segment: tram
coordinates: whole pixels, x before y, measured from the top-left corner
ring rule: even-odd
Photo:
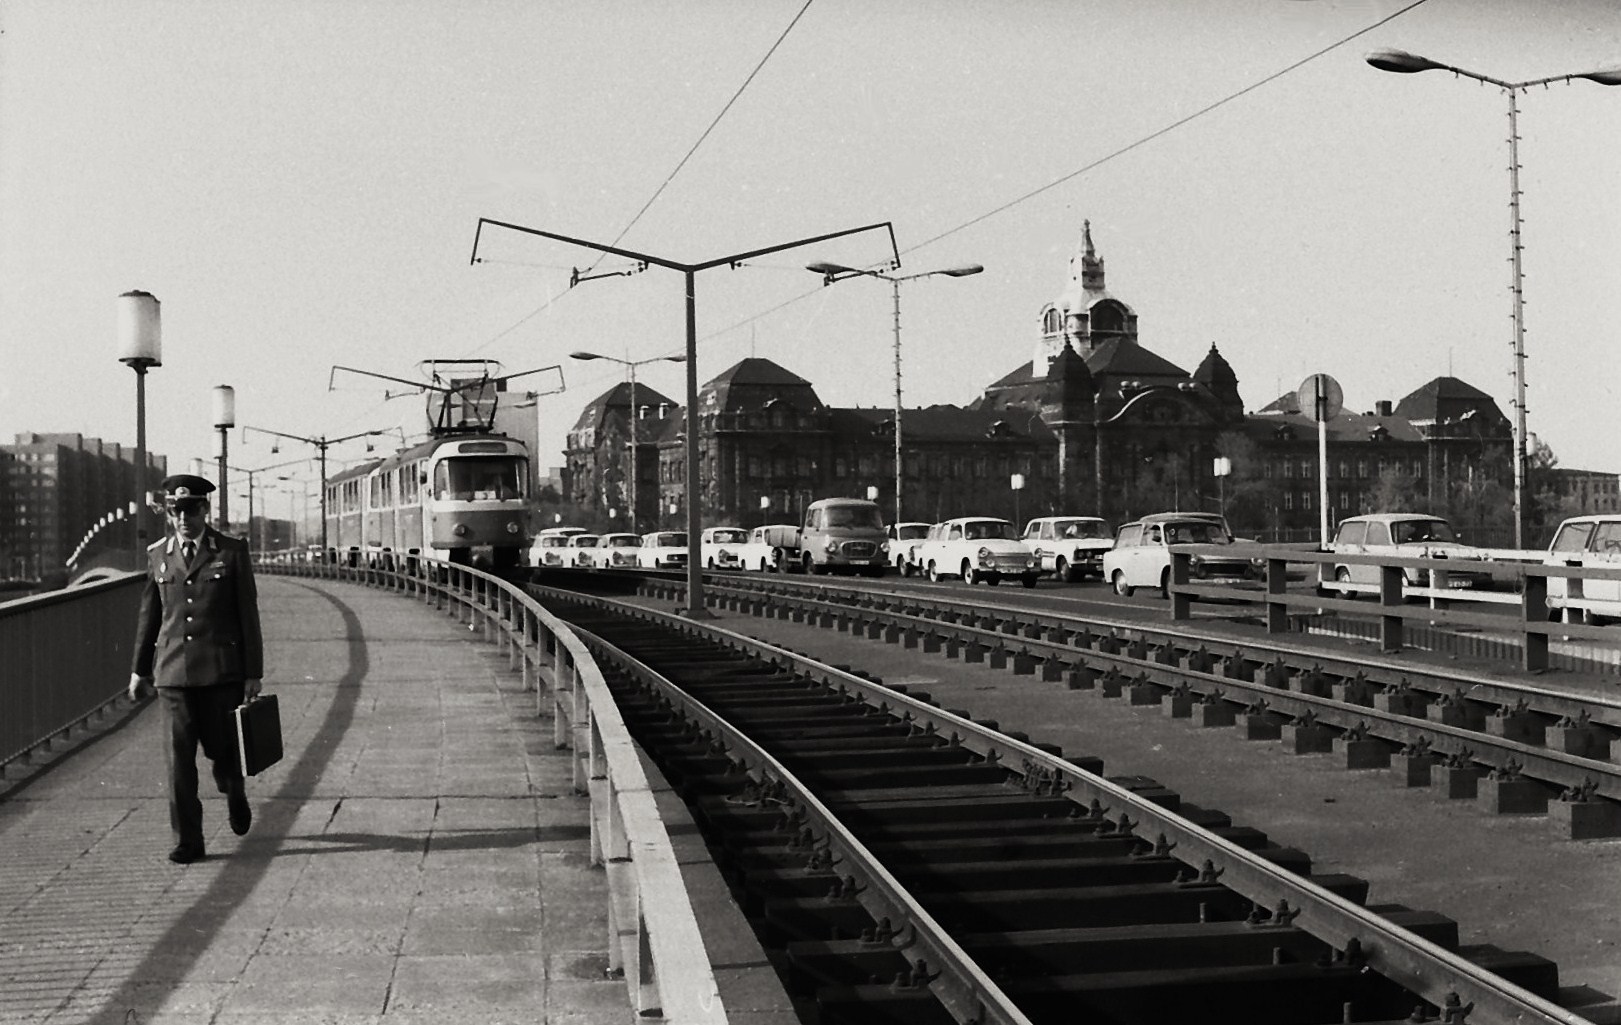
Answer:
[[[394,568],[403,557],[422,554],[463,564],[484,564],[499,572],[518,565],[527,544],[524,528],[529,487],[528,454],[522,442],[500,435],[441,436],[402,450],[389,457],[357,466],[329,478],[326,497],[328,539],[340,562]]]
[[[525,529],[530,489],[530,459],[525,443],[494,430],[496,406],[508,380],[540,371],[497,376],[498,364],[488,360],[429,360],[423,365],[432,380],[421,383],[348,367],[332,369],[405,383],[429,393],[430,438],[381,459],[361,464],[329,478],[325,490],[326,530],[332,557],[349,564],[397,568],[422,555],[503,572],[518,567],[529,542]]]

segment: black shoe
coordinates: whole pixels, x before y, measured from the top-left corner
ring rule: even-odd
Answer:
[[[181,844],[169,852],[168,859],[172,862],[179,864],[189,864],[203,859],[205,855],[203,846],[199,844],[195,845]]]
[[[252,820],[251,807],[246,797],[243,782],[237,781],[227,793],[229,823],[233,832],[240,837],[249,831]]]

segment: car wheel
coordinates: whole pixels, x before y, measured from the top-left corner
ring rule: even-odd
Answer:
[[[897,560],[896,569],[901,577],[907,578],[913,575],[913,571],[911,565],[904,560]]]
[[[930,561],[927,567],[927,577],[932,582],[940,582],[940,577],[936,562]]]
[[[1024,587],[1029,588],[1033,588],[1037,586],[1038,574],[1027,574],[1021,577],[1021,581]]]
[[[1067,582],[1073,581],[1074,577],[1072,574],[1070,564],[1063,558],[1061,557],[1056,561],[1054,573],[1055,579]]]
[[[1116,570],[1113,576],[1113,587],[1116,594],[1123,597],[1129,597],[1134,594],[1135,588],[1127,584],[1125,574],[1120,570]]]
[[[1350,582],[1350,573],[1348,567],[1341,567],[1336,569],[1334,577],[1335,581],[1340,584],[1346,584]],[[1357,593],[1343,587],[1336,589],[1341,596],[1350,600],[1354,600],[1358,597]]]
[[[965,561],[962,565],[960,574],[963,581],[970,586],[978,582],[980,578],[975,568],[969,563]]]
[[[1000,582],[1000,576],[993,574],[984,574],[983,579],[987,586],[997,586]]]
[[[1170,571],[1168,567],[1162,571],[1159,587],[1159,595],[1162,600],[1170,599]]]

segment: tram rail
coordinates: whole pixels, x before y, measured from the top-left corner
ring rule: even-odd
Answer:
[[[1430,913],[1367,904],[1367,883],[1352,876],[1310,876],[1309,856],[1273,845],[1143,778],[1105,777],[1097,759],[1075,758],[906,692],[734,632],[610,599],[530,584],[530,592],[574,624],[604,672],[630,727],[715,834],[755,913],[783,946],[786,974],[810,987],[825,1021],[1068,1021],[1091,1009],[1100,1021],[1157,1021],[1194,1012],[1208,1021],[1362,1021],[1581,1022],[1580,1017],[1552,1002],[1558,970],[1538,957],[1486,948],[1456,950],[1456,924]],[[875,611],[776,593],[770,599],[788,615],[848,616],[848,627],[900,639],[925,630],[920,616],[874,619]],[[942,645],[1024,652],[1033,638],[934,620]],[[764,598],[716,594],[721,602]]]
[[[1621,734],[1621,700],[1601,693],[1559,690],[1504,678],[1367,656],[1348,657],[1296,644],[1274,643],[1268,636],[1246,641],[1189,623],[1162,628],[1145,623],[873,589],[726,575],[713,577],[705,587],[709,602],[734,610],[794,619],[973,662],[1126,697],[1134,704],[1159,706],[1164,714],[1203,726],[1235,727],[1249,739],[1281,739],[1298,753],[1336,751],[1350,769],[1393,767],[1412,786],[1440,786],[1450,797],[1473,800],[1491,812],[1547,812],[1555,835],[1576,840],[1621,836],[1621,768],[1611,755]],[[686,593],[681,582],[648,574],[639,584],[645,594],[679,600]]]

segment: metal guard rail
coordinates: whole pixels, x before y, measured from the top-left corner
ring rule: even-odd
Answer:
[[[874,707],[956,742],[985,759],[1011,768],[1022,765],[1024,775],[1085,808],[1093,801],[1122,812],[1122,827],[1140,837],[1156,830],[1173,843],[1177,858],[1192,866],[1208,859],[1224,885],[1270,911],[1281,895],[1298,915],[1294,924],[1341,952],[1358,945],[1367,966],[1440,1008],[1454,1000],[1473,1005],[1472,1020],[1477,1025],[1586,1025],[1585,1019],[1495,975],[1444,948],[1410,932],[1284,868],[1254,857],[1233,843],[1124,788],[1037,747],[910,696],[757,639],[662,612],[594,596],[568,594],[569,599],[716,640],[736,650],[755,653],[789,671],[846,693],[858,694]],[[744,762],[758,779],[792,778],[775,760],[761,754],[752,743],[741,743],[727,727],[728,755]],[[955,1007],[998,991],[962,982],[944,996]],[[887,879],[872,878],[857,899],[879,895]],[[1017,1019],[1000,1017],[995,1003],[984,1005],[987,1020],[999,1024]],[[709,711],[690,697],[680,702],[689,711]],[[816,818],[831,814],[816,801],[809,806]],[[936,955],[948,955],[948,949],[933,944]],[[852,856],[844,864],[854,867],[861,859]]]
[[[1548,578],[1561,578],[1579,583],[1585,577],[1608,579],[1621,577],[1617,571],[1545,565],[1497,565],[1493,576],[1510,575],[1519,586],[1518,595],[1487,595],[1477,600],[1520,606],[1518,616],[1507,617],[1449,610],[1450,603],[1472,600],[1467,590],[1446,587],[1446,572],[1492,570],[1493,564],[1444,559],[1313,552],[1269,546],[1239,544],[1226,546],[1172,545],[1169,588],[1173,621],[1192,620],[1192,602],[1200,597],[1263,604],[1268,633],[1289,633],[1291,613],[1330,611],[1354,615],[1376,615],[1380,623],[1380,646],[1389,652],[1402,649],[1405,618],[1402,608],[1407,595],[1432,599],[1423,616],[1432,623],[1515,633],[1522,639],[1522,670],[1539,671],[1549,668],[1550,640],[1557,637],[1614,644],[1617,634],[1597,627],[1548,621]],[[1379,585],[1325,583],[1320,586],[1349,593],[1375,593],[1378,604],[1372,608],[1343,596],[1289,594],[1287,568],[1289,563],[1365,565],[1379,567]],[[1194,555],[1213,554],[1246,554],[1265,563],[1262,594],[1224,585],[1200,583],[1192,568]],[[1404,568],[1428,570],[1434,586],[1421,588],[1404,586]]]
[[[590,797],[590,863],[605,866],[609,887],[609,970],[623,972],[633,1005],[641,1018],[660,1018],[675,1025],[725,1025],[727,1017],[672,845],[632,740],[597,664],[573,629],[516,586],[479,569],[425,558],[413,558],[402,571],[321,562],[259,561],[260,573],[347,581],[401,592],[443,609],[449,604],[459,620],[500,646],[511,664],[521,661],[525,688],[535,687],[538,714],[543,713],[548,688],[554,719],[554,740],[559,750],[571,748],[574,787]]]
[[[25,763],[34,752],[44,749],[124,702],[132,652],[134,631],[144,574],[126,573],[109,580],[0,603],[0,769],[12,762]]]

